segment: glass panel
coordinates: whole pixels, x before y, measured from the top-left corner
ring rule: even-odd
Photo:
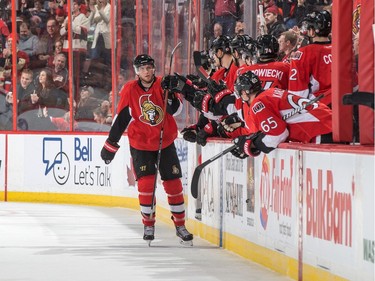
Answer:
[[[9,7],[8,8],[5,4],[4,7],[0,7],[0,14],[1,12],[0,23],[1,32],[0,41],[0,107],[0,131],[8,130],[12,130],[13,122],[13,95],[11,94],[12,90],[12,66],[13,62],[12,58],[11,33],[12,24],[11,23],[11,15]]]
[[[59,14],[62,20],[67,13],[59,3],[47,2],[40,0],[33,1],[21,1],[20,7],[17,11],[17,31],[19,35],[17,67],[18,73],[17,78],[17,85],[18,115],[17,124],[19,130],[34,130],[38,131],[57,130],[69,131],[69,124],[66,120],[69,111],[68,80],[68,74],[66,66],[67,60],[62,48],[63,41],[60,32],[60,23],[57,19]],[[20,65],[22,57],[26,60],[26,64],[22,68]]]
[[[112,116],[110,99],[110,95],[112,88],[112,66],[111,62],[112,40],[111,36],[113,32],[111,28],[113,13],[109,0],[88,0],[88,6],[83,10],[73,2],[72,11],[73,15],[72,28],[72,34],[73,74],[74,84],[73,94],[76,105],[74,129],[78,131],[108,131],[112,120]]]

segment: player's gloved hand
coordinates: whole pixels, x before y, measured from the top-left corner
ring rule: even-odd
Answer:
[[[167,75],[163,77],[161,83],[161,87],[166,90],[172,90],[177,87],[178,83],[178,78],[174,75]]]
[[[207,82],[203,81],[199,76],[193,74],[189,74],[185,77],[188,79],[195,85],[199,88],[204,89],[202,88],[207,88],[208,85]]]
[[[218,136],[217,133],[217,126],[216,122],[212,121],[211,122],[206,124],[203,129],[199,130],[196,137],[196,142],[200,145],[205,146],[207,142],[207,138],[210,137],[214,137]]]
[[[259,131],[250,135],[246,135],[235,138],[233,142],[237,147],[240,154],[244,153],[246,155],[255,157],[259,155],[261,152],[259,149],[254,146],[254,141],[264,132]]]
[[[104,160],[105,164],[109,164],[114,158],[116,153],[120,147],[116,142],[113,142],[108,139],[107,139],[101,151],[101,158]]]
[[[244,127],[245,124],[244,123],[238,115],[237,113],[233,113],[225,118],[221,121],[221,125],[224,130],[228,132],[232,132],[238,128],[240,127]]]
[[[237,147],[231,151],[231,154],[236,157],[240,159],[244,159],[248,157],[248,155],[244,153],[241,153],[239,148]]]
[[[219,83],[215,82],[217,81],[212,80],[212,82],[208,84],[207,91],[213,96],[214,96],[218,93],[222,92],[224,90],[228,89],[227,86],[221,79]]]
[[[192,104],[192,106],[200,111],[204,112],[208,113],[207,112],[211,111],[212,105],[213,107],[213,102],[214,102],[211,95],[201,91],[196,91],[194,94],[193,100],[191,104]]]
[[[185,128],[181,131],[181,135],[182,134],[184,139],[189,142],[195,143],[196,141],[198,128],[196,124],[189,126]]]

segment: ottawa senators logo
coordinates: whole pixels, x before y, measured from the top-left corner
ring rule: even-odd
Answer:
[[[164,115],[161,107],[156,105],[151,101],[150,102],[149,97],[150,95],[144,95],[140,97],[139,102],[142,114],[141,116],[140,114],[139,120],[143,122],[152,126],[156,126],[156,125],[160,124],[163,119]]]

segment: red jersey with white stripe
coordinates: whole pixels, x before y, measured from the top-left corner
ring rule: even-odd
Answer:
[[[238,76],[250,70],[256,75],[258,76],[262,83],[262,88],[264,89],[273,88],[288,89],[289,70],[290,68],[289,64],[282,62],[271,62],[269,63],[261,64],[257,64],[246,66],[241,68],[237,71]]]
[[[314,137],[332,132],[332,114],[329,107],[319,102],[315,103],[298,113],[283,121],[283,116],[299,108],[305,103],[309,102],[309,100],[289,93],[283,90],[275,88],[271,88],[263,92],[254,99],[250,106],[244,102],[245,121],[251,133],[262,131],[266,134],[262,141],[268,147],[276,148],[279,143],[286,141],[293,141],[307,143],[313,141]]]
[[[321,102],[328,105],[331,104],[331,68],[332,64],[331,47],[331,43],[328,42],[315,43],[299,48],[291,58],[290,65],[289,88],[289,92],[305,98],[313,99],[323,93],[325,95]]]
[[[173,143],[177,136],[177,125],[173,116],[168,113],[164,114],[163,109],[164,100],[163,97],[163,91],[161,87],[161,77],[156,77],[154,82],[148,90],[146,91],[140,86],[138,80],[130,81],[124,85],[120,93],[121,98],[117,110],[117,115],[121,115],[119,113],[127,107],[132,118],[127,128],[128,135],[130,146],[140,150],[155,151],[159,149],[160,135],[163,117],[167,119],[164,121],[162,149]]]

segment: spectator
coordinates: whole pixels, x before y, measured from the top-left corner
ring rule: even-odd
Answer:
[[[120,71],[118,75],[117,82],[117,90],[118,94],[119,94],[122,88],[125,84],[126,83],[126,79],[129,78],[125,75],[127,75],[127,73],[124,69],[120,69]]]
[[[44,107],[43,110],[43,117],[48,118],[52,124],[56,127],[58,131],[70,131],[70,112],[68,111],[61,117],[57,117],[49,116],[47,107]],[[73,130],[77,128],[77,124],[74,120],[73,129]]]
[[[6,44],[6,39],[9,35],[10,33],[7,25],[5,21],[4,20],[0,18],[0,49],[4,48]]]
[[[40,107],[68,109],[69,107],[68,101],[66,95],[60,95],[55,86],[52,73],[49,69],[43,69],[40,73],[38,77],[38,81],[36,84],[36,89],[35,93],[37,96],[32,98],[32,103],[40,106]]]
[[[243,21],[244,20],[238,20],[237,22],[236,20],[235,31],[235,35],[244,35],[245,33],[245,25]]]
[[[221,35],[229,36],[233,36],[234,32],[235,32],[235,28],[237,17],[237,8],[235,0],[216,0],[215,3],[214,11],[215,17],[215,22],[221,24],[223,33]]]
[[[35,35],[40,39],[45,30],[43,25],[42,20],[40,17],[36,16],[32,16],[30,19],[30,29],[31,33]]]
[[[12,130],[13,126],[13,96],[12,92],[8,92],[2,104],[0,104],[0,131],[5,130]]]
[[[87,49],[87,36],[90,25],[89,19],[87,18],[85,14],[81,13],[80,8],[81,4],[81,0],[73,0],[72,15],[73,20],[71,24],[72,32],[73,32],[72,36],[72,40],[73,60],[75,64],[75,68],[80,72],[80,70],[86,57]],[[69,49],[69,44],[67,36],[68,28],[68,17],[67,17],[61,27],[60,31],[60,35],[64,38],[64,42],[63,51],[68,53]]]
[[[275,36],[277,38],[279,37],[281,33],[287,30],[285,26],[281,20],[280,19],[279,11],[277,7],[278,6],[271,6],[265,10],[264,16],[267,29],[267,34]]]
[[[33,74],[32,70],[28,69],[24,69],[21,73],[21,76],[17,84],[17,98],[20,102],[19,103],[19,113],[22,113],[25,109],[29,107],[26,101],[28,96],[29,97],[35,91],[35,87],[33,83],[32,84],[33,78]]]
[[[83,86],[81,89],[79,102],[78,102],[75,116],[76,120],[91,119],[92,121],[93,117],[93,111],[100,106],[101,100],[100,100],[96,98],[92,97],[94,93],[94,89],[90,86]]]
[[[111,105],[110,101],[106,100],[103,100],[100,105],[100,109],[103,115],[104,117],[105,115],[105,122],[103,123],[110,124],[111,124],[113,120],[112,119]],[[112,93],[111,91],[110,94]]]
[[[61,8],[57,8],[55,14],[55,18],[58,24],[58,29],[60,30],[63,23],[64,23],[66,16],[64,10]]]
[[[298,38],[297,34],[293,31],[289,30],[282,33],[281,34],[278,40],[279,46],[279,57],[281,61],[286,63],[290,63],[290,57],[297,44]]]
[[[282,13],[283,21],[287,29],[292,28],[296,25],[297,22],[295,16],[295,9],[297,5],[297,0],[289,0],[285,1],[280,1],[278,2],[278,6],[281,7],[282,11]]]
[[[18,46],[19,50],[23,51],[29,56],[30,62],[31,63],[35,60],[37,59],[36,54],[37,54],[37,50],[39,43],[39,39],[36,35],[32,34],[30,28],[30,24],[26,22],[22,22],[20,26],[20,38]]]
[[[56,88],[59,89],[63,90],[66,94],[69,92],[68,81],[68,71],[66,67],[66,56],[62,53],[55,55],[54,58],[53,65],[55,67],[51,68],[50,69],[53,77],[53,81]]]
[[[106,124],[106,119],[107,117],[105,113],[102,109],[100,105],[99,107],[95,108],[92,112],[93,114],[93,118],[96,123],[101,124],[101,125]]]
[[[90,66],[90,62],[93,60],[97,60],[102,57],[105,65],[110,66],[111,64],[111,52],[110,29],[110,4],[105,0],[98,0],[97,5],[91,5],[90,8],[91,12],[89,17],[91,25],[96,25],[94,33],[93,43],[92,44],[90,54],[90,58],[85,65],[83,71],[87,76]]]
[[[307,15],[302,24],[302,31],[306,32],[311,42],[309,45],[299,48],[292,57],[290,64],[289,91],[294,94],[305,98],[312,99],[324,93],[324,98],[320,101],[328,105],[331,105],[331,69],[332,65],[331,44],[329,37],[328,37],[331,31],[331,16],[329,12],[325,11],[320,11]]]
[[[0,56],[0,87],[3,87],[7,91],[11,90],[12,84],[12,40],[13,42],[12,34],[9,34],[6,43],[7,43],[6,48],[2,49],[2,53]],[[21,73],[22,69],[27,68],[29,64],[29,58],[27,54],[21,50],[17,50],[17,77],[19,77]],[[17,43],[19,38],[17,33]]]
[[[52,55],[48,58],[47,65],[48,67],[52,68],[54,67],[54,63],[55,57],[56,55],[62,53],[63,46],[63,42],[61,40],[57,40],[54,44],[54,50],[53,55]]]
[[[214,39],[218,38],[218,37],[223,35],[223,29],[221,24],[219,23],[215,23],[214,26]]]
[[[301,27],[302,22],[306,15],[313,12],[314,8],[315,7],[308,3],[306,3],[306,0],[298,0],[297,6],[296,6],[294,14],[295,15],[296,23],[297,26]]]
[[[56,41],[61,39],[61,37],[59,33],[58,24],[55,18],[51,18],[47,20],[47,22],[46,26],[47,30],[46,33],[41,37],[39,41],[38,52],[38,57],[39,61],[38,65],[35,65],[35,68],[45,67],[47,64],[49,57],[53,55],[54,51],[54,45]]]
[[[43,10],[44,1],[42,0],[34,0],[34,8],[29,8],[27,13],[26,16],[28,18],[35,16],[39,17],[41,20],[42,27],[44,27],[48,17],[48,14],[46,10],[44,8]]]

